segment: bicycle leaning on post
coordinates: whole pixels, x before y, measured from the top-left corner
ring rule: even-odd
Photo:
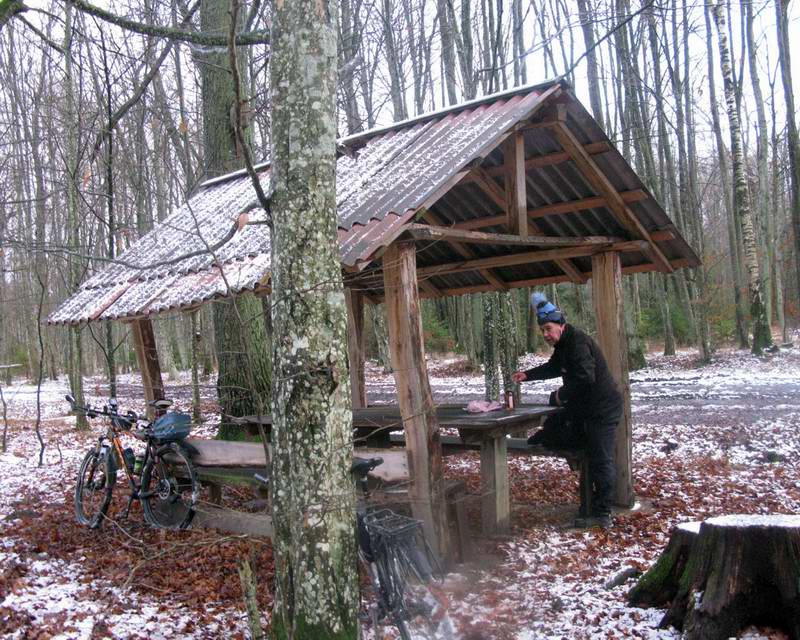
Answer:
[[[74,505],[77,521],[92,528],[98,528],[106,517],[116,482],[118,468],[122,468],[128,481],[130,491],[127,505],[122,517],[126,517],[134,500],[139,500],[142,505],[145,521],[152,526],[160,528],[184,529],[189,525],[194,515],[200,489],[197,475],[183,440],[189,434],[191,426],[189,415],[171,411],[151,422],[130,411],[119,413],[117,399],[111,398],[103,408],[77,405],[73,396],[67,394],[66,399],[75,411],[85,413],[89,418],[108,417],[107,430],[86,454],[80,467],[75,490]],[[144,452],[137,456],[131,448],[123,448],[120,437],[125,431],[146,444]],[[164,411],[172,404],[170,400],[159,400],[150,404],[157,410]]]
[[[422,525],[420,521],[381,507],[366,505],[370,498],[367,475],[384,462],[382,458],[355,458],[350,470],[364,498],[357,503],[356,532],[359,562],[369,577],[374,597],[365,602],[366,614],[377,639],[384,636],[377,631],[387,622],[396,627],[402,640],[411,640],[410,623],[413,619],[421,622],[426,628],[415,625],[414,637],[434,637],[441,640],[452,640],[454,633],[447,611],[446,600],[432,582],[442,574],[441,568],[423,533]],[[420,597],[409,598],[412,581],[417,583]],[[261,474],[254,474],[255,479],[268,487],[268,480]]]

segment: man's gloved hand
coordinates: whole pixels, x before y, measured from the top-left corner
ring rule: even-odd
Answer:
[[[552,392],[551,393],[549,397],[549,403],[548,401],[549,406],[561,406],[561,402],[559,401],[558,392],[557,390]]]
[[[527,375],[525,372],[521,371],[517,371],[512,374],[512,378],[513,382],[518,383],[519,383],[523,382],[527,380]]]

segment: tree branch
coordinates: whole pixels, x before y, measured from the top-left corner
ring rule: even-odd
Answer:
[[[217,47],[226,47],[229,39],[224,35],[214,35],[188,31],[178,28],[147,24],[122,17],[102,9],[83,0],[66,0],[78,10],[133,32],[151,36],[167,38],[176,41],[182,41],[204,46]],[[256,31],[252,32],[241,33],[236,36],[236,45],[241,46],[269,43],[269,33]],[[19,3],[19,0],[0,0],[0,8],[4,2]],[[2,27],[2,13],[0,13],[0,27]]]
[[[16,15],[28,10],[28,7],[23,4],[20,0],[0,0],[0,32],[7,22],[8,22]]]
[[[228,44],[229,57],[235,96],[234,105],[235,116],[233,126],[237,142],[242,154],[248,175],[251,180],[259,202],[265,211],[270,229],[272,231],[272,223],[270,203],[263,190],[258,176],[253,166],[247,142],[244,136],[242,124],[240,78],[237,60],[235,40],[235,29],[239,8],[239,0],[231,0],[230,25]]]

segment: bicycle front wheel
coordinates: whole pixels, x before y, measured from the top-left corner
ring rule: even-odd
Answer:
[[[161,447],[145,466],[142,475],[141,499],[145,519],[150,525],[161,528],[182,529],[189,525],[194,515],[199,493],[199,485],[195,469],[184,447],[177,443],[170,443]]]
[[[116,478],[116,467],[110,453],[93,448],[85,455],[79,471],[75,489],[74,502],[75,515],[78,522],[91,528],[96,528],[100,527],[109,507]]]

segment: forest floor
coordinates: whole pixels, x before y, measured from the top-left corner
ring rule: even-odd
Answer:
[[[539,638],[678,638],[676,630],[656,628],[663,611],[627,607],[626,594],[633,582],[606,589],[606,583],[628,568],[647,569],[663,549],[675,524],[730,513],[800,513],[798,462],[800,458],[800,350],[794,347],[760,359],[741,351],[719,351],[710,365],[698,368],[694,353],[649,357],[649,366],[631,376],[634,428],[633,460],[637,508],[615,514],[611,531],[571,529],[577,506],[577,480],[563,461],[510,454],[509,468],[512,497],[511,535],[476,539],[477,560],[461,566],[444,581],[457,638],[467,640],[527,640]],[[3,389],[8,406],[8,451],[0,456],[0,637],[17,639],[82,638],[245,638],[247,628],[236,563],[246,553],[256,557],[266,620],[273,560],[268,542],[201,531],[169,532],[146,529],[137,504],[125,521],[116,519],[97,532],[77,525],[72,512],[72,488],[80,459],[102,426],[95,422],[90,433],[76,432],[63,398],[66,380],[46,382],[41,390],[42,434],[46,445],[42,467],[38,466],[39,444],[33,429],[36,417],[36,388],[18,380]],[[434,394],[438,402],[462,402],[483,397],[483,378],[453,358],[429,361]],[[474,531],[478,531],[479,453],[467,452],[445,458],[447,477],[464,479],[474,495],[467,500]],[[370,402],[393,399],[394,379],[370,365],[367,372]],[[121,408],[142,411],[137,379],[123,375],[118,395]],[[204,410],[209,422],[195,431],[194,436],[214,436],[214,383],[204,386]],[[184,410],[189,406],[189,388],[183,377],[167,382],[168,392]],[[525,401],[545,401],[556,381],[525,385]],[[89,401],[103,402],[108,389],[99,377],[86,384]],[[752,628],[746,637],[783,637],[779,631]],[[125,502],[114,502],[111,513],[119,514]],[[544,360],[528,356],[524,367]]]

